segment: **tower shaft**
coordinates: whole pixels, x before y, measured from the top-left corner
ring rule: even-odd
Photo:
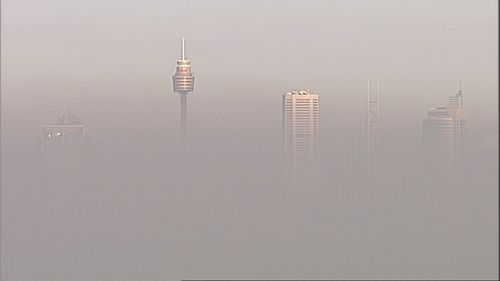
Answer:
[[[181,139],[183,144],[185,144],[187,139],[187,93],[180,93],[181,110],[180,110],[181,130]]]

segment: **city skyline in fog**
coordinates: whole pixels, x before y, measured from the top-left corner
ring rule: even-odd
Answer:
[[[26,107],[32,112],[42,114],[44,120],[50,120],[54,114],[45,109],[53,108],[59,111],[69,108],[84,113],[86,108],[95,107],[95,100],[100,100],[99,112],[112,112],[113,108],[133,109],[132,105],[151,110],[145,117],[170,120],[176,117],[176,97],[168,96],[168,78],[178,57],[178,40],[182,37],[189,38],[196,73],[205,75],[198,82],[199,89],[212,94],[200,93],[192,105],[194,112],[205,113],[205,105],[216,99],[223,99],[228,103],[244,105],[249,94],[260,97],[280,94],[292,89],[310,89],[323,95],[323,104],[332,107],[331,112],[353,112],[353,118],[361,118],[365,96],[364,84],[367,76],[376,76],[381,80],[386,102],[385,115],[391,125],[395,125],[393,118],[403,113],[418,120],[427,108],[455,91],[458,79],[464,79],[464,91],[474,93],[473,99],[468,99],[470,123],[478,125],[478,141],[488,137],[497,127],[490,122],[496,113],[488,101],[496,96],[486,94],[496,92],[495,64],[496,28],[487,24],[489,19],[494,19],[495,12],[483,14],[489,2],[478,4],[470,2],[418,2],[391,1],[378,3],[318,2],[312,5],[291,4],[281,6],[275,1],[268,8],[271,12],[281,8],[290,13],[259,15],[259,25],[253,26],[252,13],[257,13],[261,4],[246,4],[246,14],[234,25],[235,34],[222,27],[237,14],[217,14],[219,21],[209,21],[202,27],[196,23],[204,17],[192,15],[192,25],[177,24],[177,15],[162,16],[161,19],[172,21],[169,25],[175,31],[164,37],[161,32],[144,33],[138,37],[136,31],[143,25],[157,26],[151,20],[160,20],[157,13],[151,14],[151,19],[131,29],[128,25],[136,22],[123,19],[129,14],[134,19],[149,11],[170,11],[189,10],[190,1],[167,10],[157,6],[140,9],[134,15],[124,1],[123,14],[116,15],[114,23],[105,20],[106,6],[94,14],[95,21],[91,21],[75,9],[68,9],[68,14],[52,15],[58,9],[36,14],[15,13],[29,1],[17,1],[3,16],[10,23],[4,27],[3,53],[5,70],[15,63],[16,67],[4,72],[4,100],[11,105],[4,110],[14,110],[25,100],[37,101],[37,97],[46,96],[50,103],[41,102],[39,107]],[[16,85],[28,74],[42,81],[25,85],[22,94],[9,95],[9,85]],[[330,25],[331,33],[327,38],[324,28],[328,18],[357,27],[348,29]],[[119,89],[117,77],[123,77],[128,89],[120,94],[112,94],[105,89]],[[303,38],[296,38],[283,32],[273,33],[281,27],[287,32],[300,31],[315,26],[307,32],[300,33]],[[25,29],[26,23],[39,22],[39,36]],[[447,11],[441,23],[429,28],[429,24],[437,21],[439,7]],[[320,7],[332,5],[332,9],[324,9],[332,13],[349,12],[349,17],[332,14],[327,17]],[[76,5],[82,11],[94,11],[96,2]],[[230,2],[218,2],[205,8],[215,10],[221,5],[235,5]],[[151,102],[168,104],[159,115],[160,108],[146,105]],[[54,26],[50,23],[59,17],[59,24],[67,21],[72,10],[71,23]],[[413,105],[405,112],[396,109],[406,102]],[[330,125],[337,126],[336,115],[330,115]],[[371,5],[379,8],[378,13],[366,12]],[[254,89],[248,87],[240,88],[239,84],[260,85]],[[60,10],[72,4],[63,4],[55,1]],[[400,12],[391,16],[386,9],[395,9]],[[418,131],[419,121],[413,121],[413,131]],[[308,20],[294,21],[300,14]],[[143,52],[160,55],[158,60]],[[16,113],[12,112],[12,119],[20,119]],[[95,29],[96,23],[102,23],[102,28]],[[339,103],[348,109],[340,111]],[[361,46],[374,46],[362,51]],[[204,117],[220,118],[209,114]],[[391,37],[384,36],[389,30]],[[86,28],[92,32],[82,33]],[[121,70],[113,71],[115,65]],[[356,34],[363,31],[363,37]],[[196,9],[192,14],[204,9]]]
[[[1,191],[0,280],[30,280],[73,281],[225,279],[489,279],[498,277],[498,2],[491,0],[358,0],[188,1],[76,0],[18,0],[1,2]]]

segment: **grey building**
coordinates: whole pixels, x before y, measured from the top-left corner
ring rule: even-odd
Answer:
[[[85,166],[87,159],[87,153],[90,149],[91,142],[90,129],[73,114],[69,111],[61,116],[57,121],[51,124],[42,125],[41,148],[41,169],[42,185],[46,187],[51,186],[67,186],[82,177],[82,172]]]
[[[463,94],[460,86],[457,94],[448,98],[448,105],[430,108],[427,112],[427,116],[423,120],[423,142],[425,157],[428,161],[439,162],[447,162],[452,161],[456,162],[462,159],[463,155],[465,134],[465,128],[466,122],[464,116]]]

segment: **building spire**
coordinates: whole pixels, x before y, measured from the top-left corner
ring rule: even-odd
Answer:
[[[459,79],[459,83],[458,94],[456,95],[461,96],[462,96],[462,81],[463,80]]]

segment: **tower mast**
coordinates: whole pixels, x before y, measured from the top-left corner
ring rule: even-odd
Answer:
[[[191,67],[190,60],[186,59],[185,50],[185,43],[186,39],[182,37],[181,42],[181,59],[177,60],[177,64],[176,73],[172,76],[173,82],[173,86],[174,92],[180,95],[180,118],[181,136],[181,140],[184,147],[187,141],[187,95],[194,90],[194,76],[191,71]]]

